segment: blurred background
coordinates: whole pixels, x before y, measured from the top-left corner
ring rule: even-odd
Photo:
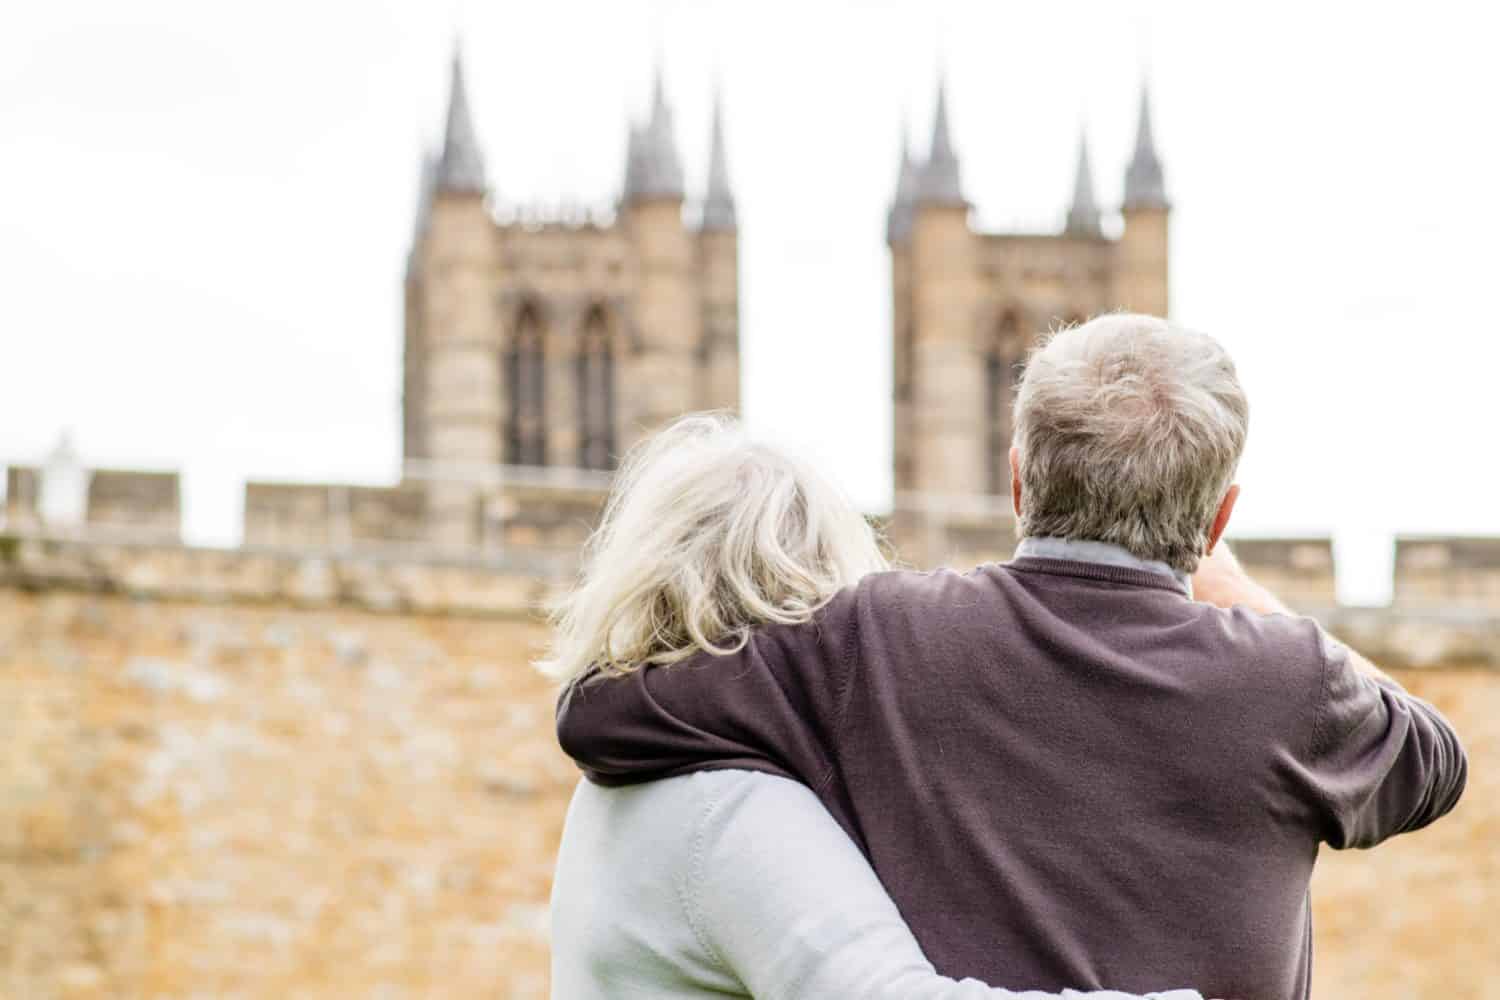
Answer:
[[[399,2],[61,2],[0,9],[0,286],[5,304],[0,395],[0,723],[12,736],[0,763],[0,994],[23,996],[543,996],[549,866],[574,773],[550,740],[550,691],[526,666],[545,634],[536,611],[569,575],[621,449],[677,412],[708,407],[737,410],[754,431],[813,456],[882,524],[908,563],[963,565],[1006,556],[1012,543],[1005,474],[1010,384],[1038,334],[1113,308],[1163,313],[1225,342],[1253,401],[1233,536],[1252,571],[1453,715],[1476,766],[1455,819],[1370,856],[1325,858],[1316,887],[1319,996],[1500,997],[1490,920],[1500,904],[1498,765],[1500,756],[1500,526],[1490,439],[1500,328],[1485,306],[1500,225],[1492,15],[1472,5],[1061,3]]]

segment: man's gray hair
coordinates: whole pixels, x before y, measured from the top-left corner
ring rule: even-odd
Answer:
[[[1248,404],[1229,354],[1212,338],[1151,316],[1116,313],[1054,333],[1032,353],[1016,396],[1014,420],[1023,495],[1018,526],[1019,537],[1059,537],[1116,543],[1143,559],[1160,560],[1185,573],[1194,571],[1207,545],[1213,519],[1234,477],[1248,431]]]

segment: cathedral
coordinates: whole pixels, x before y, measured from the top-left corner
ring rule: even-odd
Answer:
[[[706,191],[690,200],[659,70],[647,119],[629,129],[622,188],[613,218],[498,218],[471,116],[462,63],[455,55],[442,148],[424,155],[417,221],[405,284],[403,451],[409,469],[438,470],[427,492],[428,514],[441,536],[460,544],[470,537],[477,492],[443,471],[502,466],[606,471],[644,434],[685,411],[737,408],[739,403],[738,241],[735,205],[727,171],[723,120],[716,101]]]
[[[738,219],[728,172],[722,104],[715,99],[705,189],[689,194],[659,66],[647,114],[629,127],[619,196],[610,213],[516,211],[491,187],[474,125],[462,59],[454,54],[442,141],[422,154],[420,191],[404,284],[403,481],[392,488],[251,482],[246,488],[245,541],[269,544],[373,545],[398,540],[455,551],[574,554],[600,506],[618,457],[644,435],[685,411],[739,409]],[[1072,202],[1059,232],[983,232],[973,226],[944,85],[940,82],[928,152],[914,158],[905,139],[886,228],[891,264],[895,506],[888,527],[902,553],[925,562],[993,557],[1007,539],[1011,393],[1029,347],[1042,332],[1114,308],[1166,314],[1169,200],[1154,144],[1148,95],[1143,87],[1118,236],[1107,234],[1094,189],[1086,140],[1080,139]]]

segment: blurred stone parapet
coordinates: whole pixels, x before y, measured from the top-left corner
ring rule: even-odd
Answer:
[[[246,483],[243,538],[247,545],[324,548],[340,552],[396,550],[436,555],[486,558],[541,557],[570,566],[603,511],[610,474],[574,469],[489,466],[430,468],[413,461],[401,483],[391,486],[256,482]],[[444,501],[444,517],[430,516],[434,496]]]
[[[0,535],[0,589],[117,594],[142,599],[234,604],[267,604],[485,618],[538,619],[576,573],[578,557],[522,546],[496,553],[441,552],[429,547],[393,545],[346,552],[317,546],[248,545],[238,548],[216,548],[105,537],[79,538],[24,533]],[[1452,667],[1500,670],[1500,602],[1480,604],[1399,602],[1389,607],[1345,607],[1333,601],[1331,546],[1326,539],[1254,539],[1235,543],[1250,572],[1286,598],[1300,612],[1310,615],[1376,661],[1402,668]],[[960,521],[945,528],[971,555],[983,549],[976,524]],[[962,568],[992,559],[938,562]]]
[[[1332,538],[1326,537],[1290,537],[1230,538],[1229,542],[1236,556],[1252,577],[1297,610],[1332,607],[1337,604],[1334,552]]]
[[[50,523],[44,504],[46,468],[37,466],[10,465],[6,473],[5,524],[11,528],[49,528],[56,533],[84,529],[120,530],[162,541],[178,540],[181,536],[181,494],[179,474],[175,471],[100,468],[83,470],[86,493],[82,523]]]
[[[1403,606],[1486,611],[1500,608],[1500,537],[1468,536],[1401,536],[1396,540],[1394,596],[1396,604]]]
[[[402,539],[414,540],[423,537],[426,492],[407,484],[388,487],[355,485],[265,482],[251,481],[245,487],[243,540],[251,545],[345,547],[369,542],[386,543]]]
[[[558,584],[573,572],[573,561],[531,551],[485,556],[388,546],[351,553],[316,547],[293,548],[262,545],[222,548],[123,539],[63,537],[25,533],[0,535],[0,589],[79,591],[125,595],[142,599],[204,602],[221,604],[266,603],[308,607],[346,606],[374,611],[525,619],[543,613]]]

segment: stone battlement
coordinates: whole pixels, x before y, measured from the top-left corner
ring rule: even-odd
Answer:
[[[342,551],[415,551],[508,559],[517,552],[570,567],[601,513],[607,493],[607,475],[579,470],[494,468],[491,476],[431,475],[407,478],[395,486],[256,482],[246,483],[243,538],[247,545],[299,548],[312,547]],[[445,504],[451,516],[444,522],[428,515],[437,502]],[[458,532],[447,531],[456,523],[464,529]]]
[[[615,226],[618,216],[617,206],[566,200],[553,201],[503,202],[498,200],[492,204],[490,214],[493,221],[499,226],[516,226],[533,230],[550,227],[572,230],[583,229],[605,230]]]
[[[33,591],[77,591],[199,603],[277,604],[311,608],[347,607],[372,611],[479,617],[526,618],[539,616],[556,583],[570,572],[572,563],[525,552],[465,558],[391,548],[354,553],[314,547],[296,549],[257,545],[234,548],[199,547],[176,543],[8,534],[0,536],[0,588]]]
[[[251,545],[333,547],[421,540],[424,536],[426,494],[416,483],[388,487],[336,484],[251,482],[245,484],[243,541]]]
[[[1395,602],[1400,605],[1424,607],[1429,606],[1483,610],[1500,608],[1500,537],[1430,536],[1407,536],[1396,539],[1395,566]]]
[[[181,495],[179,475],[176,471],[159,471],[102,468],[80,470],[86,483],[82,524],[88,528],[124,531],[161,540],[177,540],[181,532]],[[11,529],[39,526],[42,522],[43,470],[37,467],[13,465],[7,468],[5,513],[6,523]]]
[[[558,558],[525,548],[465,557],[395,546],[357,551],[253,545],[229,549],[162,543],[24,535],[0,535],[0,589],[75,591],[197,603],[246,603],[483,618],[538,619],[577,566],[575,558]],[[1319,539],[1266,539],[1241,541],[1236,546],[1249,571],[1283,597],[1378,662],[1406,668],[1472,668],[1500,671],[1500,607],[1412,602],[1384,608],[1339,607],[1333,599],[1331,544]]]
[[[1296,537],[1292,538],[1230,538],[1229,542],[1237,558],[1252,576],[1293,607],[1308,610],[1333,607],[1337,602],[1335,563],[1332,538]]]

